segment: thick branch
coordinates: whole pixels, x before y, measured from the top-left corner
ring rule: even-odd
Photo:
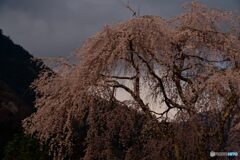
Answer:
[[[192,111],[188,108],[184,107],[183,105],[178,104],[170,99],[169,99],[165,90],[165,88],[162,80],[154,71],[146,60],[140,56],[141,55],[136,54],[139,58],[147,67],[150,73],[153,77],[157,79],[159,86],[163,94],[165,103],[166,104],[168,108],[177,108],[182,110],[183,109],[187,110],[190,114]]]
[[[134,52],[132,41],[129,42],[130,52],[130,60],[133,67],[135,69],[136,75],[134,86],[134,91],[136,95],[140,97],[140,70],[138,64],[135,63],[134,58],[133,52]]]
[[[112,76],[101,74],[101,76],[109,78],[120,79],[128,80],[132,80],[136,78],[136,76],[129,77],[121,76]]]
[[[117,88],[121,88],[123,89],[131,95],[134,100],[138,103],[143,111],[143,113],[144,111],[147,115],[152,116],[150,112],[150,110],[148,106],[144,104],[143,100],[137,95],[128,87],[122,84],[121,84],[118,82],[114,80],[110,80],[105,82],[114,83],[111,85],[110,86]]]
[[[221,60],[209,60],[205,58],[195,55],[187,55],[185,54],[186,57],[191,58],[189,57],[194,58],[196,58],[202,61],[209,63],[218,63],[230,61],[230,59],[228,58]]]
[[[179,57],[180,63],[178,67],[175,62],[174,60],[174,66],[173,66],[174,68],[173,73],[174,73],[172,78],[175,83],[178,93],[183,103],[187,106],[189,106],[189,104],[185,96],[184,95],[180,80],[182,79],[187,82],[191,83],[191,81],[189,79],[182,77],[182,71],[181,71],[184,66],[184,64],[185,56],[183,55],[181,47],[178,45],[176,46],[178,53],[179,51],[180,59]]]

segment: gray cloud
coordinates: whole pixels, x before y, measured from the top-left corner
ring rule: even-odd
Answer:
[[[16,42],[20,44],[36,56],[47,56],[65,55],[70,53],[75,49],[81,46],[81,45],[86,38],[94,34],[98,31],[106,24],[112,24],[131,18],[131,13],[117,0],[40,0],[42,1],[34,0],[0,0],[0,28]],[[166,18],[178,14],[181,10],[181,4],[190,0],[171,0],[171,2],[164,0],[132,0],[131,2],[133,7],[140,8],[141,15],[150,14],[159,15]],[[240,0],[234,0],[222,1],[216,0],[200,0],[212,7],[222,8],[228,10],[240,10]]]

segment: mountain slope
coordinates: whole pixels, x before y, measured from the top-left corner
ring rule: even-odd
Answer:
[[[2,32],[0,29],[0,131],[0,156],[1,158],[2,148],[4,144],[10,139],[12,135],[20,126],[22,120],[31,114],[34,110],[34,106],[33,106],[35,94],[33,90],[29,88],[30,84],[37,78],[39,73],[44,70],[49,68],[45,67],[42,61],[36,59],[31,55],[23,48],[19,45],[14,44],[12,40],[8,37],[2,34]]]

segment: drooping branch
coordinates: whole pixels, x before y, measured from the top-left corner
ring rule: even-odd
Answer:
[[[139,95],[135,94],[135,92],[128,87],[124,85],[119,83],[118,81],[114,80],[109,80],[105,82],[109,83],[109,86],[116,88],[121,88],[123,89],[131,95],[134,100],[138,103],[144,113],[146,113],[146,115],[151,116],[152,116],[149,108],[148,105],[145,104]]]
[[[158,113],[154,112],[154,114],[161,116],[159,117],[158,118],[158,119],[163,118],[164,115],[168,116],[166,115],[169,113],[172,108],[173,107],[168,107],[166,110],[161,113]]]

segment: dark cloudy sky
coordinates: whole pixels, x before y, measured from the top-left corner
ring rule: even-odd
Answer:
[[[86,38],[94,34],[98,31],[106,24],[110,24],[122,21],[131,18],[131,13],[117,0],[0,0],[0,27],[6,35],[10,36],[16,43],[20,44],[35,56],[47,56],[66,55],[71,53],[75,49],[80,47]],[[190,0],[132,0],[131,3],[134,8],[140,8],[141,15],[150,14],[158,15],[165,18],[173,16],[177,14],[181,11],[181,4]],[[239,11],[240,9],[240,0],[199,0],[202,2],[212,7],[228,10]]]

